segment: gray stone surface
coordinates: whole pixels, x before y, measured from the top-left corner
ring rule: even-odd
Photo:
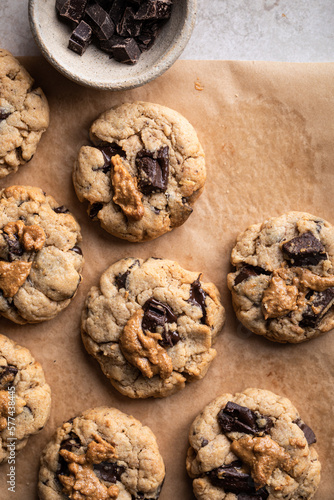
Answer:
[[[222,59],[245,60],[265,60],[299,62],[315,62],[334,61],[334,0],[198,0],[198,13],[196,27],[181,59]],[[16,55],[38,55],[39,51],[30,33],[27,11],[28,0],[0,0],[0,45]]]

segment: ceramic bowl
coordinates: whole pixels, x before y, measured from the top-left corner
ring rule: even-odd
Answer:
[[[142,53],[137,63],[132,66],[115,61],[93,44],[89,46],[84,54],[80,56],[67,48],[71,30],[68,25],[58,19],[55,7],[55,0],[29,0],[29,18],[31,30],[37,44],[48,61],[62,74],[79,84],[99,89],[114,90],[125,90],[140,86],[163,74],[175,61],[179,57],[186,45],[191,35],[195,22],[197,6],[197,0],[174,0],[171,17],[163,27],[152,47],[147,51]]]

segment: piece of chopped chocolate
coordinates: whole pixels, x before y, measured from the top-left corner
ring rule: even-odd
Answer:
[[[10,262],[14,261],[16,257],[21,256],[22,256],[24,252],[24,248],[22,247],[17,234],[13,235],[8,235],[5,233],[3,233],[3,236],[7,244],[8,248],[8,258],[9,262]]]
[[[168,184],[169,168],[169,146],[164,146],[155,153],[150,151],[144,150],[138,152],[136,158],[135,163],[138,171],[139,185],[140,190],[146,195],[156,192],[165,192]]]
[[[125,38],[117,35],[113,35],[110,39],[104,41],[100,41],[100,49],[110,54],[111,56],[109,57],[112,57],[114,46],[116,46],[118,44],[123,42],[124,39]]]
[[[111,168],[111,158],[114,156],[119,155],[124,158],[126,157],[126,154],[122,147],[120,146],[116,143],[111,143],[110,145],[106,145],[96,146],[102,153],[104,160],[104,165],[101,167],[95,168],[92,170],[101,170],[105,173],[106,173],[110,172]]]
[[[295,420],[292,422],[298,425],[298,426],[303,432],[307,441],[308,445],[310,445],[316,442],[317,442],[317,440],[315,434],[311,428],[307,425],[299,418]]]
[[[140,56],[141,52],[139,47],[136,42],[133,38],[126,38],[119,42],[114,44],[112,53],[114,58],[116,61],[128,64],[135,64],[138,60]]]
[[[258,500],[263,500],[267,499],[269,495],[265,488],[261,488],[260,490],[256,490],[254,482],[251,476],[241,470],[242,462],[237,460],[228,465],[224,465],[214,469],[206,473],[208,477],[213,485],[224,489],[224,491],[234,493],[238,495],[238,500],[243,495],[250,495],[249,498],[253,498],[253,497]],[[242,497],[244,498],[248,498],[247,496]]]
[[[269,494],[265,488],[260,488],[262,489],[258,490],[254,493],[245,493],[243,492],[238,494],[237,499],[238,500],[266,500],[269,496]]]
[[[12,383],[19,369],[12,365],[7,365],[5,366],[0,366],[0,389],[5,390],[12,385]]]
[[[116,31],[118,35],[125,37],[135,37],[139,35],[141,30],[141,23],[135,18],[135,14],[134,10],[130,7],[126,7],[124,11],[123,15],[116,27]]]
[[[141,4],[136,14],[135,18],[142,21],[153,20],[167,19],[170,17],[171,13],[172,4],[171,0],[144,0]]]
[[[301,235],[288,241],[281,246],[286,259],[290,261],[291,265],[296,266],[300,266],[317,265],[321,261],[327,259],[325,248],[319,239],[315,237],[311,231],[307,231]]]
[[[75,52],[81,55],[85,52],[92,40],[92,29],[85,21],[81,20],[77,27],[73,31],[70,38],[68,47]]]
[[[64,440],[60,444],[60,450],[64,449],[65,450],[72,452],[80,448],[81,444],[80,438],[78,436],[75,432],[71,431],[68,438]],[[57,475],[69,475],[68,463],[63,456],[59,454],[58,459],[57,471]]]
[[[114,0],[111,7],[109,11],[109,14],[115,25],[116,26],[120,21],[123,16],[123,15],[125,8],[126,3],[122,0]]]
[[[87,3],[87,0],[56,0],[56,8],[60,15],[65,18],[78,24],[82,18],[84,14]]]
[[[231,432],[243,432],[249,434],[255,435],[259,433],[267,433],[273,425],[273,423],[270,417],[262,415],[259,416],[248,408],[239,405],[233,402],[229,401],[224,408],[220,410],[217,416],[219,425],[224,433]],[[257,423],[260,419],[265,421],[265,424],[260,427]]]
[[[205,324],[206,316],[206,309],[205,302],[207,294],[204,291],[201,287],[200,279],[199,281],[200,275],[191,285],[190,289],[190,293],[188,301],[202,309],[202,316],[201,321],[204,325]]]
[[[115,283],[118,289],[119,290],[123,288],[126,288],[126,280],[130,272],[128,269],[127,271],[123,273],[119,273],[119,274],[115,276]]]
[[[309,298],[309,302],[302,316],[299,326],[304,327],[315,327],[334,304],[334,287],[331,287],[321,292],[314,292]]]
[[[53,209],[54,212],[58,214],[65,214],[69,213],[69,211],[66,207],[62,205],[62,206],[57,207]]]
[[[257,276],[262,274],[269,275],[271,274],[270,271],[267,271],[262,268],[258,266],[257,266],[246,265],[241,268],[239,273],[236,277],[234,282],[234,286],[235,286],[253,276]]]
[[[158,343],[164,347],[173,346],[181,339],[177,331],[167,331],[165,324],[168,323],[177,323],[177,317],[169,306],[151,297],[151,298],[147,300],[143,306],[144,314],[142,321],[142,327],[144,331],[148,330],[152,332],[156,332],[158,326],[163,328],[162,339]]]
[[[5,120],[9,115],[10,117],[11,112],[9,112],[2,108],[0,108],[0,121]]]
[[[83,253],[80,247],[76,245],[70,249],[72,251],[78,254],[79,255],[83,255]]]
[[[108,13],[98,4],[94,4],[85,9],[85,19],[91,27],[99,40],[107,40],[114,34],[115,28],[114,24]]]
[[[94,471],[97,476],[98,477],[103,480],[111,483],[115,483],[120,480],[121,475],[125,472],[126,468],[123,466],[119,465],[115,462],[116,463],[108,462],[101,462],[101,463],[93,465]]]
[[[208,445],[209,441],[206,439],[202,439],[201,446],[202,447],[204,447]]]
[[[89,217],[93,219],[97,217],[99,211],[103,208],[103,204],[101,203],[95,203],[91,205],[89,212]]]

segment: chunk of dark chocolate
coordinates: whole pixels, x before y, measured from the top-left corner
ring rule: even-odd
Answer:
[[[135,162],[138,171],[139,187],[142,192],[147,195],[156,192],[165,192],[168,186],[169,166],[169,146],[164,146],[155,153],[146,150],[138,151]]]
[[[62,206],[57,207],[53,209],[54,212],[58,214],[65,214],[69,213],[69,211],[66,207],[62,205]]]
[[[110,39],[106,40],[101,40],[100,42],[100,46],[101,50],[102,50],[110,54],[112,55],[109,57],[112,57],[114,46],[116,46],[118,44],[123,42],[124,39],[125,38],[117,35],[113,35]]]
[[[190,293],[188,301],[202,309],[202,316],[201,321],[204,325],[205,324],[206,316],[206,309],[205,302],[207,294],[204,291],[201,287],[200,279],[199,281],[200,275],[191,285],[190,289]]]
[[[271,273],[258,266],[257,266],[246,265],[241,268],[239,273],[236,277],[234,282],[234,286],[235,286],[253,276],[257,276],[261,274],[270,275]]]
[[[156,332],[158,326],[163,328],[162,336],[162,340],[159,341],[160,345],[168,347],[169,346],[171,347],[177,343],[180,339],[178,332],[174,331],[167,331],[165,327],[166,323],[177,323],[177,317],[169,306],[151,297],[151,298],[147,300],[143,306],[144,314],[142,321],[142,327],[144,331],[148,330],[152,332]]]
[[[96,146],[102,153],[104,160],[104,165],[101,167],[95,168],[92,170],[101,170],[105,173],[108,173],[111,169],[111,158],[114,156],[119,155],[124,158],[126,157],[126,154],[122,147],[120,146],[116,143],[112,143],[109,145]]]
[[[123,16],[126,4],[125,4],[124,0],[114,0],[111,7],[109,11],[109,14],[115,25],[116,26],[120,21]]]
[[[81,445],[80,439],[77,434],[71,431],[68,438],[62,441],[60,445],[60,450],[64,449],[71,452],[75,452],[75,450],[79,449]],[[59,454],[58,461],[57,471],[57,475],[69,475],[68,463],[61,454]]]
[[[331,287],[321,292],[314,292],[310,298],[306,309],[302,315],[302,318],[299,324],[302,327],[315,327],[325,315],[334,304],[334,287]]]
[[[78,254],[79,255],[83,255],[83,253],[81,249],[78,245],[76,245],[70,249],[72,251]]]
[[[70,38],[68,47],[75,52],[81,55],[85,52],[92,40],[92,29],[85,21],[81,20],[77,27],[73,31]]]
[[[136,14],[136,19],[144,21],[149,20],[167,19],[170,17],[171,13],[172,4],[171,0],[144,0],[141,4]]]
[[[82,18],[84,14],[87,3],[87,0],[56,0],[56,8],[60,15],[78,24]]]
[[[3,233],[3,236],[7,244],[8,248],[8,258],[9,262],[12,262],[16,257],[21,256],[22,256],[24,252],[24,248],[21,245],[19,239],[17,235],[8,235],[5,233]]]
[[[7,365],[5,366],[0,366],[0,389],[5,390],[9,388],[12,384],[19,369],[12,365]]]
[[[126,279],[130,272],[128,269],[127,271],[123,273],[119,273],[119,274],[115,276],[115,283],[118,289],[119,290],[123,288],[126,288]]]
[[[120,480],[121,475],[125,472],[126,468],[123,466],[119,465],[115,462],[116,463],[108,462],[101,462],[101,463],[93,465],[94,471],[97,476],[104,481],[110,482],[111,483],[115,483]]]
[[[126,38],[119,43],[114,44],[112,53],[114,58],[116,61],[128,64],[135,64],[138,60],[140,56],[141,52],[139,47],[136,42],[133,38]]]
[[[296,266],[300,266],[317,265],[321,261],[327,259],[327,255],[324,247],[320,240],[314,236],[310,230],[288,241],[281,246],[286,259],[290,261],[291,265]]]
[[[89,212],[89,217],[93,219],[97,217],[98,212],[103,208],[103,204],[101,203],[95,203],[91,205]]]
[[[299,418],[295,420],[292,422],[298,425],[298,426],[303,432],[307,441],[308,445],[310,445],[316,442],[317,440],[315,435],[312,429],[308,426]]]
[[[116,26],[116,31],[118,35],[125,37],[135,37],[139,35],[141,30],[141,23],[135,17],[135,11],[129,6],[125,8],[122,18]]]
[[[141,34],[136,38],[137,43],[142,51],[147,50],[153,45],[160,31],[161,27],[161,23],[154,21],[150,21],[143,23]]]
[[[9,112],[2,108],[0,108],[0,121],[5,120],[9,115],[10,117],[11,112]]]
[[[211,483],[215,486],[222,488],[227,492],[231,492],[237,494],[239,498],[254,498],[258,500],[266,500],[269,495],[266,489],[263,488],[256,490],[254,482],[250,475],[242,471],[242,462],[238,461],[235,461],[230,464],[221,466],[206,473]]]
[[[94,4],[85,9],[85,19],[92,29],[97,36],[99,40],[107,40],[114,34],[115,28],[114,24],[108,13],[98,4]]]
[[[273,423],[269,416],[262,415],[258,415],[246,407],[241,406],[233,402],[229,401],[223,409],[217,415],[219,425],[224,433],[231,432],[243,432],[249,434],[255,435],[259,433],[267,433],[273,425]],[[257,422],[260,418],[266,421],[265,425],[260,427]]]

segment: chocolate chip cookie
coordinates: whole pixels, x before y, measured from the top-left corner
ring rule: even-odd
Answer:
[[[22,449],[26,444],[29,436],[42,430],[50,414],[51,398],[50,386],[45,382],[44,373],[40,364],[34,360],[29,350],[17,344],[3,335],[0,335],[0,463],[15,458],[16,452]]]
[[[236,394],[224,394],[209,404],[195,420],[190,429],[189,437],[190,445],[186,463],[188,473],[193,480],[193,489],[197,500],[273,500],[277,499],[294,500],[308,500],[312,498],[319,484],[321,466],[313,445],[316,441],[315,433],[303,421],[290,401],[269,391],[251,388]]]
[[[273,341],[297,343],[316,337],[334,327],[334,229],[329,223],[319,217],[299,212],[290,212],[278,217],[271,218],[261,224],[252,225],[238,237],[237,242],[232,251],[231,260],[236,270],[228,275],[228,286],[232,293],[233,304],[237,317],[248,329]]]
[[[91,499],[146,500],[157,500],[159,496],[165,474],[165,467],[157,445],[155,437],[151,430],[133,417],[129,416],[114,408],[100,407],[85,411],[82,415],[65,423],[59,428],[51,441],[44,450],[41,459],[38,488],[40,500],[55,500],[87,498]]]
[[[203,190],[206,175],[203,151],[194,129],[186,119],[175,111],[161,105],[143,102],[125,104],[105,112],[92,125],[90,131],[91,145],[81,147],[73,174],[74,187],[80,201],[88,200],[89,204],[88,214],[94,220],[99,220],[103,229],[120,238],[135,242],[153,239],[184,223],[193,210],[192,206]]]
[[[79,284],[81,280],[81,272],[83,264],[83,255],[78,245],[81,241],[80,227],[74,218],[65,207],[58,204],[53,197],[46,195],[40,188],[25,186],[11,186],[0,191],[0,314],[17,323],[34,323],[50,319],[67,306],[76,293]]]
[[[178,263],[169,260],[150,258],[146,260],[128,258],[119,261],[108,268],[102,275],[99,286],[92,287],[87,297],[82,317],[82,339],[87,350],[99,363],[103,371],[115,388],[122,393],[132,398],[165,397],[183,388],[186,382],[203,378],[217,352],[212,346],[223,325],[225,318],[225,311],[220,302],[220,295],[214,284],[202,282],[201,274],[182,269]]]
[[[24,68],[8,51],[0,49],[0,178],[17,171],[19,167],[31,159],[35,152],[41,137],[49,125],[49,109],[46,97],[40,88],[34,88],[34,81]]]

